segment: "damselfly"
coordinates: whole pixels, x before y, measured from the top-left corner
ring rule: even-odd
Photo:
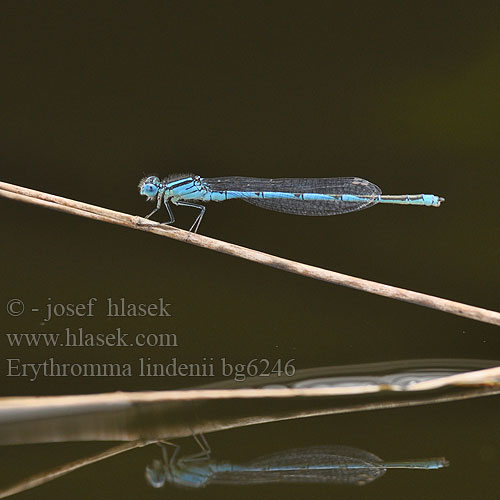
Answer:
[[[175,451],[169,459],[164,443],[162,446],[163,460],[155,460],[152,465],[146,468],[146,478],[153,487],[160,488],[166,483],[195,488],[203,487],[209,484],[236,484],[240,485],[274,483],[329,483],[363,485],[372,481],[383,475],[387,469],[401,468],[408,469],[435,469],[446,467],[448,463],[444,458],[414,459],[399,461],[383,461],[374,454],[355,448],[343,446],[323,446],[302,448],[287,450],[258,458],[242,464],[211,459],[207,441],[202,437],[198,442],[202,448],[202,453],[178,458],[179,446],[175,445]]]
[[[193,202],[223,201],[234,199],[239,199],[270,210],[298,215],[319,216],[333,215],[356,211],[370,207],[378,203],[384,203],[431,206],[438,207],[445,198],[429,194],[405,195],[382,195],[379,187],[368,181],[354,177],[324,178],[289,178],[273,179],[242,177],[203,178],[197,175],[187,174],[174,174],[162,180],[155,176],[144,177],[139,184],[140,194],[148,197],[149,200],[156,200],[156,207],[146,218],[150,217],[160,209],[163,201],[170,217],[166,224],[171,224],[176,221],[168,201],[176,205],[192,207],[198,209],[199,213],[189,231],[197,231],[205,212],[205,207]]]

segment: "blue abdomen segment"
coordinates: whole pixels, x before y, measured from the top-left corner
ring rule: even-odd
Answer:
[[[378,203],[385,203],[428,206],[439,206],[444,199],[436,196],[424,194],[410,195],[382,195],[380,188],[373,183],[357,177],[325,178],[298,178],[266,179],[242,177],[222,177],[220,178],[200,178],[200,187],[206,191],[202,201],[223,201],[231,199],[241,199],[247,202],[270,210],[300,215],[322,216],[339,214],[356,211],[370,207]]]
[[[220,192],[210,193],[210,201],[223,201],[231,199],[243,199],[247,202],[249,199],[264,200],[290,200],[313,201],[338,201],[342,200],[342,195],[337,196],[317,193],[300,193],[278,192],[269,192],[267,191],[259,192],[226,191],[224,192]],[[358,201],[362,201],[358,197]]]
[[[249,203],[271,210],[286,213],[301,215],[326,216],[360,210],[376,203],[375,197],[382,193],[377,186],[363,179],[353,177],[345,178],[294,178],[272,179],[241,177],[221,177],[219,178],[200,178],[201,186],[210,193],[210,200],[219,201],[224,201],[228,199],[241,199]],[[344,201],[343,195],[358,196],[357,201]]]
[[[259,192],[226,191],[224,192],[208,193],[210,201],[223,201],[231,199],[258,200],[288,200],[311,201],[321,201],[333,203],[337,202],[356,203],[365,203],[369,202],[374,203],[402,204],[428,206],[439,206],[444,199],[431,194],[405,195],[363,195],[337,194],[303,193],[273,192],[265,191]]]
[[[378,203],[384,203],[423,206],[439,206],[443,199],[434,195],[421,194],[415,195],[381,195],[374,188],[371,192],[355,194],[337,194],[309,192],[257,191],[242,191],[232,190],[212,192],[206,192],[200,200],[207,201],[224,201],[234,199],[241,199],[248,202],[271,210],[302,215],[331,215],[360,210]]]
[[[439,197],[431,194],[421,194],[417,195],[383,195],[379,197],[379,203],[400,204],[413,205],[428,206],[439,207],[444,198]]]

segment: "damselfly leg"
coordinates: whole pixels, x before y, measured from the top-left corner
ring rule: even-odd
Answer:
[[[200,212],[194,222],[189,231],[192,232],[196,233],[202,220],[206,210],[206,207],[202,205],[199,205],[182,201],[173,202],[173,203],[179,206],[186,206],[196,208],[201,211]]]

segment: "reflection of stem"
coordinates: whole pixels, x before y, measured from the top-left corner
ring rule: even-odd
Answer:
[[[150,232],[155,234],[234,256],[297,274],[383,296],[404,301],[480,321],[500,326],[500,312],[493,311],[441,298],[350,276],[289,260],[247,248],[150,221],[146,219],[61,197],[25,188],[0,181],[0,195],[12,199],[42,206],[92,219]]]
[[[8,497],[42,485],[73,471],[86,466],[106,459],[111,457],[152,443],[152,441],[145,441],[141,440],[123,444],[109,448],[103,452],[76,460],[50,470],[29,477],[9,487],[0,490],[0,499]]]
[[[383,383],[341,387],[212,389],[203,389],[125,393],[110,393],[86,395],[0,398],[0,417],[3,432],[0,438],[0,445],[51,442],[106,440],[169,439],[189,436],[193,433],[206,433],[252,425],[307,417],[433,404],[500,394],[500,367],[442,377],[412,384]]]
[[[488,385],[500,387],[500,366],[486,369],[456,374],[429,380],[418,382],[413,384],[408,387],[408,390],[413,391],[431,390],[453,385],[460,386]]]
[[[443,457],[438,458],[420,459],[412,459],[403,461],[385,462],[385,461],[379,464],[375,464],[387,469],[423,469],[427,470],[432,469],[437,469],[449,466],[449,462]]]

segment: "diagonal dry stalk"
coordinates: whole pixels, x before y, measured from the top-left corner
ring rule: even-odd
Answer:
[[[30,476],[18,482],[0,490],[0,499],[6,498],[42,485],[76,470],[136,448],[145,446],[153,443],[148,441],[135,441],[114,446],[102,452],[73,461],[47,471]]]
[[[183,230],[155,222],[136,216],[119,212],[3,182],[0,182],[0,196],[53,209],[64,212],[148,232],[255,262],[279,269],[308,277],[407,302],[475,320],[500,326],[500,312],[493,311],[401,288],[370,281],[301,263]]]

